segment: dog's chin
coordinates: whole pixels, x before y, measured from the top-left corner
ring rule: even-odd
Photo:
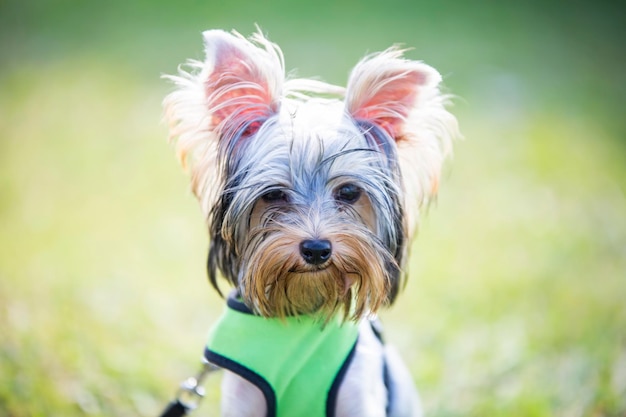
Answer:
[[[339,308],[343,307],[344,311],[348,312],[350,308],[352,300],[350,288],[351,285],[345,286],[352,281],[346,279],[345,274],[331,264],[321,268],[317,268],[307,271],[294,272],[287,277],[287,282],[285,288],[286,302],[289,303],[293,310],[299,314],[316,314],[322,316],[327,317],[335,313]]]
[[[311,315],[326,319],[330,317],[343,307],[345,313],[350,311],[352,300],[352,293],[346,284],[355,281],[347,279],[341,271],[331,263],[321,266],[309,267],[304,265],[293,269],[266,282],[265,291],[261,294],[250,292],[243,288],[242,295],[246,301],[262,315],[268,317],[280,317],[300,315]]]

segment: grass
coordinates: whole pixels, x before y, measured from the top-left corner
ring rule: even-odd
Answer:
[[[206,332],[222,306],[206,282],[204,267],[207,239],[202,217],[159,124],[161,99],[170,87],[157,78],[187,58],[201,56],[200,30],[212,27],[236,28],[247,34],[258,21],[284,49],[288,67],[338,83],[360,55],[400,41],[417,48],[410,54],[440,68],[451,91],[459,96],[455,106],[466,141],[459,142],[444,179],[438,203],[425,216],[409,270],[412,279],[396,306],[383,314],[390,340],[397,345],[414,373],[429,416],[626,416],[626,185],[623,61],[618,40],[622,38],[621,9],[608,3],[589,5],[575,2],[565,11],[554,3],[483,6],[398,1],[391,6],[369,0],[360,7],[348,2],[295,6],[293,2],[249,3],[237,1],[221,6],[192,2],[114,2],[94,4],[53,1],[0,4],[0,268],[0,416],[156,416],[181,380],[196,370]],[[202,409],[211,415],[216,409],[218,394],[214,380]]]

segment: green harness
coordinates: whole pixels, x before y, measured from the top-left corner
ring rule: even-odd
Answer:
[[[211,329],[205,353],[206,359],[215,364],[239,375],[257,386],[265,396],[268,417],[314,417],[333,416],[338,389],[353,356],[358,336],[358,324],[351,322],[343,322],[338,315],[325,324],[308,316],[288,317],[284,319],[266,318],[254,314],[232,293],[227,300],[227,307],[215,325]]]

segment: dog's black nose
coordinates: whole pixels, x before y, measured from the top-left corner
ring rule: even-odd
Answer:
[[[319,265],[325,262],[330,258],[332,251],[331,242],[327,240],[315,239],[310,240],[305,240],[300,243],[300,251],[301,255],[306,262],[313,265]]]

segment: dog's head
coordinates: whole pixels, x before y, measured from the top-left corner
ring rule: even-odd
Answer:
[[[190,171],[192,187],[207,217],[211,241],[208,264],[210,280],[217,289],[217,271],[238,288],[245,302],[262,316],[320,313],[327,318],[343,306],[344,317],[355,319],[394,300],[401,285],[401,273],[409,241],[416,227],[419,209],[436,195],[441,167],[456,132],[456,120],[444,107],[446,96],[439,92],[440,75],[430,66],[403,58],[403,50],[393,48],[363,58],[352,71],[346,89],[313,80],[285,78],[282,52],[258,32],[248,40],[239,35],[214,30],[205,32],[206,62],[189,62],[193,70],[169,77],[179,87],[164,100],[165,112],[181,163]]]

